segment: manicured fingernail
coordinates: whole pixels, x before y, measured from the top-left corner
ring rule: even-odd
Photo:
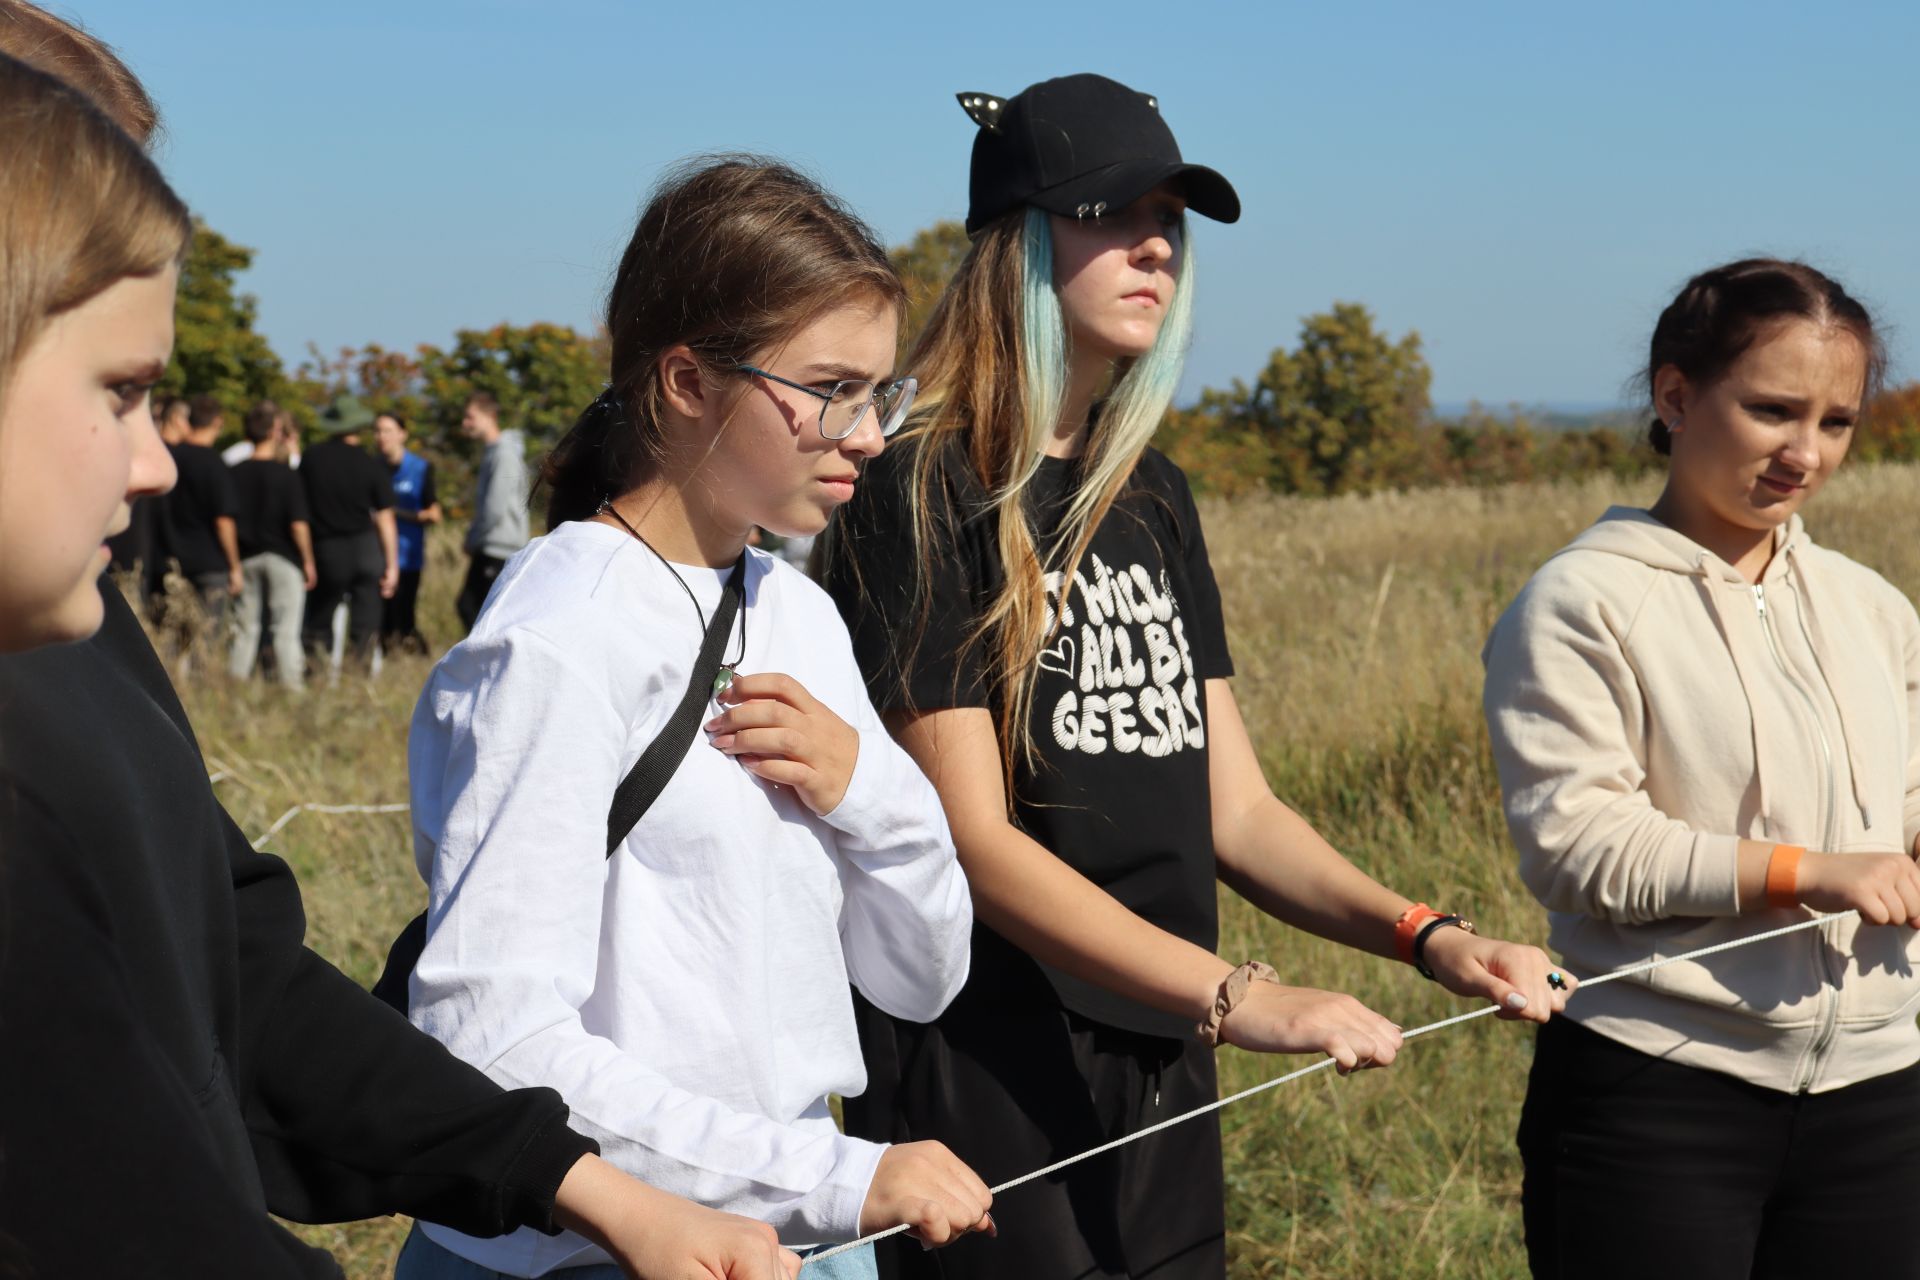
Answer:
[[[1517,1010],[1526,1008],[1528,1004],[1527,999],[1521,992],[1511,992],[1505,1001],[1509,1008]]]

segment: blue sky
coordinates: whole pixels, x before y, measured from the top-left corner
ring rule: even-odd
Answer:
[[[230,0],[76,0],[58,7],[118,47],[159,98],[170,130],[160,158],[188,201],[221,232],[259,252],[244,285],[259,297],[261,328],[289,363],[318,345],[447,343],[456,328],[546,320],[590,326],[643,194],[665,165],[693,151],[745,148],[779,154],[818,173],[896,243],[932,220],[963,215],[971,127],[951,97],[960,89],[1010,93],[1048,75],[1094,69],[1158,96],[1188,158],[1220,168],[1239,186],[1246,212],[1237,225],[1199,224],[1198,330],[1185,391],[1255,374],[1271,347],[1293,344],[1300,317],[1342,299],[1366,303],[1391,333],[1422,333],[1439,402],[1599,404],[1617,400],[1660,307],[1692,271],[1753,250],[1803,256],[1836,273],[1892,327],[1898,370],[1920,377],[1920,166],[1914,165],[1920,6],[1899,3],[1313,4],[784,3],[670,4],[614,0],[333,0],[322,5]]]

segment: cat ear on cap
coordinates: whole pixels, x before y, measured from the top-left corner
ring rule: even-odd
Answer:
[[[956,95],[958,102],[969,117],[976,125],[998,134],[1000,117],[1005,105],[1005,99],[999,95],[981,92],[963,92]]]

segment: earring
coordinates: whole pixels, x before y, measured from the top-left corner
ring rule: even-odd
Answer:
[[[1670,434],[1678,434],[1683,430],[1684,424],[1684,418],[1677,416],[1668,428]]]

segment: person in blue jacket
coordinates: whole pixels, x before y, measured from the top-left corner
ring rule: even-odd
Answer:
[[[429,652],[429,642],[419,630],[416,617],[419,584],[425,564],[426,528],[442,521],[432,462],[407,448],[408,424],[398,413],[384,412],[376,416],[374,430],[376,448],[391,472],[397,535],[399,575],[395,593],[384,602],[380,644],[387,654],[406,650],[422,654]]]

